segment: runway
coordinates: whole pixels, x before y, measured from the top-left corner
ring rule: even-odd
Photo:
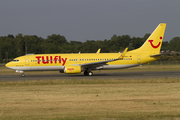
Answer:
[[[180,78],[180,71],[155,71],[151,72],[147,71],[145,72],[123,72],[105,73],[106,72],[98,73],[94,73],[94,75],[92,76],[85,76],[82,74],[55,74],[37,75],[27,75],[24,77],[19,76],[21,75],[0,75],[0,81],[13,81],[30,80],[50,80],[59,79],[57,80],[66,79],[123,79],[136,79],[153,78]]]

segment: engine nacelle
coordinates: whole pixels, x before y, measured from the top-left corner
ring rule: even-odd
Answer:
[[[69,74],[74,74],[81,73],[81,66],[65,66],[64,73]]]

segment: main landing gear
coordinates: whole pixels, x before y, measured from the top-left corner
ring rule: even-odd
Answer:
[[[92,76],[93,74],[94,73],[88,70],[85,70],[84,73],[85,76]]]

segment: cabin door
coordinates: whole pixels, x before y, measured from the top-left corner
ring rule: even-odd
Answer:
[[[26,66],[29,65],[29,57],[25,57],[25,64]]]
[[[139,55],[137,55],[137,63],[140,64],[141,64],[141,56]]]

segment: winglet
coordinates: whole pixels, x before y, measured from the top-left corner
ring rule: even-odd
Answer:
[[[127,47],[123,52],[118,59],[118,60],[122,60],[125,56],[126,53],[128,49]]]
[[[95,53],[100,53],[100,50],[102,49],[97,49],[99,50]]]

